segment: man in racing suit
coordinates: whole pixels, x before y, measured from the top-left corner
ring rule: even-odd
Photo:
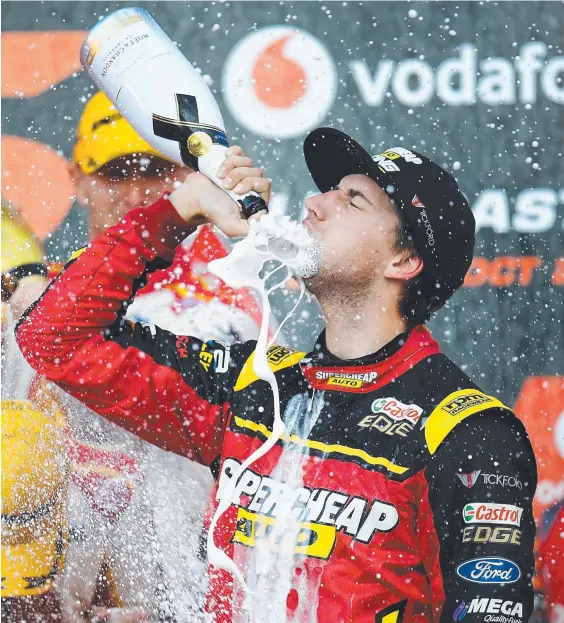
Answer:
[[[537,480],[534,456],[524,426],[499,399],[484,394],[441,350],[423,323],[461,285],[473,255],[474,216],[453,177],[424,156],[397,146],[372,158],[355,141],[337,130],[322,128],[311,133],[305,143],[306,162],[322,194],[308,199],[306,224],[315,240],[304,278],[323,308],[327,326],[310,354],[272,346],[267,356],[280,388],[281,411],[287,430],[282,439],[238,478],[234,498],[219,523],[213,538],[240,567],[252,592],[252,621],[383,622],[418,621],[523,623],[531,615],[534,525],[531,506]],[[181,187],[148,207],[132,210],[71,263],[18,328],[19,345],[32,365],[107,418],[155,444],[208,465],[218,481],[216,501],[238,466],[272,434],[273,398],[269,385],[253,372],[253,342],[227,347],[123,320],[123,309],[150,272],[168,266],[179,241],[204,219],[217,224],[227,235],[243,235],[249,230],[235,203],[199,173],[190,173]],[[226,186],[244,194],[253,188],[267,199],[269,190],[261,173],[239,150],[232,147],[218,173]],[[209,606],[217,621],[248,620],[238,586],[226,572],[215,572]]]

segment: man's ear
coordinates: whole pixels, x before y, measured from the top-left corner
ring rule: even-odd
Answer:
[[[419,255],[402,253],[397,255],[389,262],[384,271],[384,277],[401,281],[407,281],[415,278],[423,271],[423,260]]]
[[[82,206],[87,207],[88,203],[87,185],[88,177],[80,169],[76,164],[68,162],[67,167],[67,171],[73,185],[75,198]]]

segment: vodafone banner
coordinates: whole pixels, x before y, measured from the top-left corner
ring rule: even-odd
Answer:
[[[477,252],[463,288],[431,324],[433,333],[453,360],[460,362],[483,388],[513,405],[528,427],[539,458],[538,512],[564,496],[564,294],[564,14],[560,2],[424,3],[394,2],[315,2],[157,2],[144,4],[207,79],[222,109],[231,141],[242,145],[275,181],[271,208],[299,218],[306,197],[315,190],[304,164],[301,145],[306,132],[319,125],[333,125],[353,134],[374,154],[398,145],[424,152],[456,175],[473,208],[477,224]],[[86,241],[86,212],[72,201],[73,190],[66,169],[80,112],[93,89],[77,60],[84,32],[101,16],[128,3],[48,2],[38,3],[2,3],[2,196],[14,202],[45,244],[51,260],[63,260]],[[307,349],[322,323],[315,305],[309,300],[298,310],[295,323],[287,330],[287,342]],[[292,292],[273,301],[282,316],[294,302]]]

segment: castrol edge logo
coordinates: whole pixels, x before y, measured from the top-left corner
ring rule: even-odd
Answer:
[[[223,90],[225,101],[236,120],[256,133],[267,137],[285,139],[302,134],[319,125],[334,103],[337,90],[337,75],[334,63],[326,47],[308,32],[287,26],[275,26],[258,30],[243,38],[232,50],[227,58],[223,72]]]
[[[468,524],[485,523],[511,525],[519,527],[523,510],[519,507],[507,504],[485,503],[472,503],[466,505],[463,510],[463,515],[464,521]]]

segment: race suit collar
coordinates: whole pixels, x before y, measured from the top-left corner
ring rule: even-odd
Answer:
[[[316,354],[315,359],[317,364],[324,365],[333,365],[346,366],[363,365],[380,362],[386,359],[399,350],[406,342],[409,336],[408,332],[399,334],[377,351],[363,357],[345,360],[341,359],[329,352],[326,342],[326,331],[324,328],[318,339],[313,350]]]
[[[301,361],[302,370],[310,385],[316,389],[361,393],[374,390],[391,382],[410,369],[423,359],[440,352],[439,346],[425,326],[421,325],[416,327],[409,333],[400,334],[378,351],[365,357],[349,360],[341,360],[328,353],[325,344],[325,332],[321,334],[314,350]]]

